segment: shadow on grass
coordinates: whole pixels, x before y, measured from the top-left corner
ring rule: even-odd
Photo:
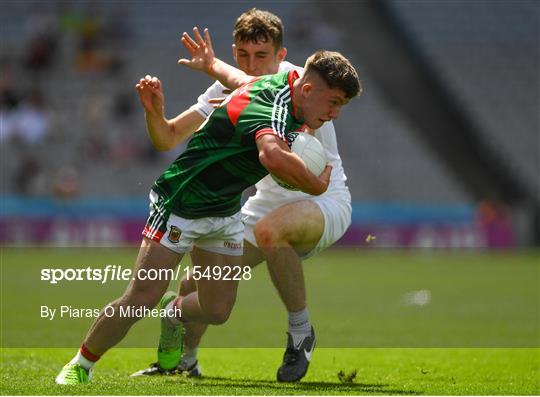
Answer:
[[[279,383],[275,381],[255,379],[249,379],[243,380],[220,377],[205,376],[199,379],[193,379],[193,384],[201,383],[201,386],[212,388],[217,387],[221,388],[224,386],[241,389],[262,388],[274,390],[285,395],[292,391],[314,393],[318,394],[337,393],[361,394],[372,393],[391,395],[417,395],[422,394],[416,391],[395,389],[388,388],[388,384],[345,383],[335,382],[323,382],[319,381],[315,382],[304,381],[295,383]]]

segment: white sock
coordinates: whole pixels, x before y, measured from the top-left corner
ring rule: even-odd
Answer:
[[[91,370],[95,363],[96,362],[91,361],[87,359],[78,351],[76,355],[70,362],[72,364],[78,363],[79,364],[88,371]]]
[[[289,312],[288,314],[289,332],[291,335],[295,346],[299,346],[302,341],[307,337],[311,335],[311,326],[308,313],[307,308],[297,312]]]
[[[177,306],[175,306],[179,298],[173,300],[167,304],[165,308],[167,311],[167,313],[173,313],[175,310],[175,308],[180,308]],[[175,316],[168,316],[167,319],[174,325],[180,325],[182,322],[180,318]]]
[[[182,361],[184,362],[187,367],[192,367],[190,366],[194,365],[197,360],[198,347],[192,348],[185,346],[184,349],[182,357]]]

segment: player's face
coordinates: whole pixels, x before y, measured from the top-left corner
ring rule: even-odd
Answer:
[[[348,102],[344,92],[342,90],[328,87],[322,79],[318,79],[315,81],[305,84],[301,87],[303,100],[302,105],[297,108],[297,116],[303,119],[306,125],[313,129],[317,129],[321,127],[323,123],[338,118],[342,107]]]
[[[259,76],[267,74],[274,74],[278,72],[279,64],[285,58],[286,52],[285,48],[278,49],[277,51],[272,41],[252,43],[254,42],[247,42],[237,41],[233,46],[233,56],[239,68],[247,74],[253,76]]]

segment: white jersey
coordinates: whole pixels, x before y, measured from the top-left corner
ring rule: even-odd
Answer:
[[[325,122],[323,126],[315,131],[315,136],[322,144],[325,150],[328,161],[333,167],[331,175],[329,188],[325,194],[331,193],[341,193],[346,196],[350,197],[348,189],[345,183],[347,179],[343,168],[341,159],[338,152],[336,136],[335,130],[332,122]],[[209,103],[209,99],[214,98],[220,98],[226,96],[222,91],[226,88],[217,80],[213,85],[208,88],[205,93],[199,96],[197,102],[191,108],[206,118],[211,114],[214,109],[213,105]],[[290,200],[300,200],[306,197],[312,197],[309,195],[299,191],[293,191],[282,188],[274,181],[269,174],[255,185],[258,190],[278,195],[283,198],[284,197],[290,198]],[[298,71],[301,76],[303,69],[285,61],[279,65],[279,72],[294,70]]]

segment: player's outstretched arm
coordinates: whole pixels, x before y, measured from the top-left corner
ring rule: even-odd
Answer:
[[[156,149],[164,151],[171,149],[183,140],[195,132],[200,125],[204,122],[204,118],[195,110],[189,109],[171,120],[166,119],[164,113],[164,97],[160,80],[147,74],[145,78],[141,78],[136,86],[139,95],[140,101],[145,111],[145,116],[148,134],[152,143]]]
[[[285,182],[298,188],[304,192],[313,195],[321,195],[328,189],[332,167],[331,165],[327,165],[321,175],[317,176],[310,172],[303,161],[296,154],[291,152],[286,143],[274,135],[266,134],[257,138],[257,145],[259,152],[259,159],[262,165],[273,175]]]
[[[194,26],[193,31],[195,40],[189,36],[186,32],[183,33],[181,41],[192,59],[182,58],[177,63],[198,71],[205,72],[213,78],[217,79],[225,86],[231,89],[235,89],[250,81],[253,77],[246,74],[242,71],[216,58],[213,50],[211,38],[208,29],[204,29],[204,39],[200,34],[198,28]]]

